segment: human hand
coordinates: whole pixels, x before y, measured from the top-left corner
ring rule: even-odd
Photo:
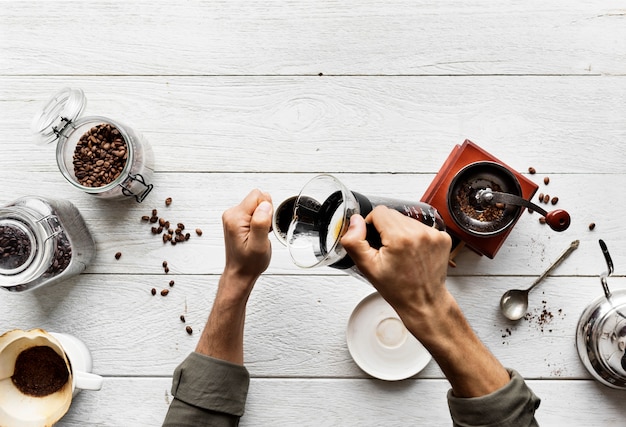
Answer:
[[[241,282],[243,286],[252,286],[256,280],[268,267],[271,259],[271,243],[268,237],[268,233],[270,229],[273,209],[270,195],[255,189],[248,194],[240,204],[225,211],[222,216],[225,245],[225,267],[224,274],[235,279],[237,283]]]
[[[449,294],[445,285],[451,242],[449,235],[384,206],[378,206],[364,219],[359,215],[353,215],[350,219],[349,229],[341,239],[342,244],[359,269],[387,302],[394,308],[405,324],[418,338],[425,332],[423,325],[414,323],[424,320],[436,318],[436,310],[444,307],[443,302],[449,301]],[[380,249],[372,248],[366,239],[366,221],[373,224],[380,235],[382,244]]]

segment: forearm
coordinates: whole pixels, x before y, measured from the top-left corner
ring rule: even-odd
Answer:
[[[405,316],[404,320],[407,327],[422,343],[430,352],[451,384],[454,395],[458,397],[477,397],[486,395],[499,389],[509,382],[510,377],[507,371],[478,338],[465,318],[459,306],[450,294],[446,293],[444,300],[430,313],[418,316],[414,315]]]
[[[246,306],[252,288],[256,279],[246,278],[225,270],[221,277],[214,303],[205,327],[196,348],[196,352],[212,357],[243,365],[243,342]]]

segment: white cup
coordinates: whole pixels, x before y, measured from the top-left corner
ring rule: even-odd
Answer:
[[[0,426],[7,427],[19,426],[24,427],[40,427],[52,425],[65,415],[70,406],[72,398],[81,390],[101,390],[103,380],[101,376],[91,373],[92,365],[92,357],[84,343],[75,337],[67,334],[47,332],[41,329],[33,329],[26,331],[17,329],[8,332],[0,336]],[[63,359],[68,371],[68,380],[60,389],[44,396],[39,397],[26,394],[17,387],[11,378],[14,374],[16,361],[19,355],[26,350],[39,346],[46,346],[51,348]]]

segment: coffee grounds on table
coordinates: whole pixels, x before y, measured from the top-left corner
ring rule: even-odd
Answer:
[[[50,347],[46,346],[35,346],[21,352],[16,359],[14,374],[11,378],[15,386],[24,394],[36,397],[43,397],[56,392],[62,388],[67,382],[69,378],[69,373],[68,368],[63,358]]]

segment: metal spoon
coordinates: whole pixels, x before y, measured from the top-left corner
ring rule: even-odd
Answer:
[[[509,290],[502,295],[500,302],[500,307],[502,312],[505,317],[511,320],[518,320],[524,316],[528,307],[528,293],[538,284],[572,252],[579,247],[579,240],[575,240],[570,245],[548,269],[538,278],[534,282],[530,287],[525,290],[515,289]]]

